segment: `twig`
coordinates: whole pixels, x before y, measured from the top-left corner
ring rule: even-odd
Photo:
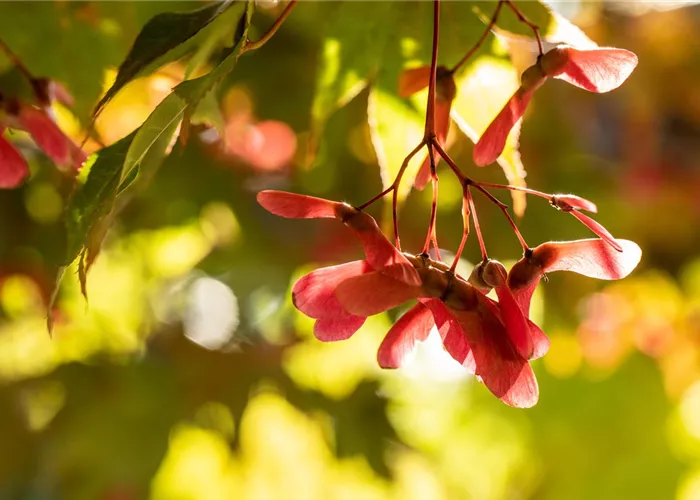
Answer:
[[[1,38],[0,40],[0,50],[2,50],[13,65],[16,66],[29,82],[33,84],[36,79],[29,70],[19,58],[9,47]]]
[[[391,188],[393,190],[392,203],[392,211],[394,230],[396,245],[397,250],[401,250],[398,223],[398,193],[401,180],[406,169],[410,161],[424,145],[424,140],[416,147],[404,160],[394,181]]]
[[[522,13],[515,5],[512,0],[505,0],[505,1],[521,22],[522,22],[531,28],[533,31],[538,44],[539,54],[541,57],[543,54],[543,46],[539,30],[539,27],[527,19]]]
[[[475,182],[470,178],[462,173],[454,161],[439,144],[435,139],[432,144],[437,152],[445,161],[450,167],[455,174],[459,179],[461,183],[466,184],[475,184]]]
[[[456,253],[452,264],[450,270],[452,272],[456,271],[456,267],[465,247],[466,242],[468,238],[470,228],[469,223],[470,214],[470,210],[468,201],[466,197],[466,190],[463,194],[462,206],[463,228],[463,233],[461,241],[458,249]]]
[[[434,242],[436,249],[437,247],[436,226],[438,191],[438,178],[435,172],[434,152],[432,147],[428,144],[428,152],[431,169],[432,199],[431,212],[428,232],[426,236],[426,239],[422,253],[427,254],[429,250],[431,242]]]
[[[495,11],[488,25],[476,43],[460,60],[450,71],[451,74],[456,73],[472,56],[481,46],[497,21],[499,15],[505,0],[499,0]]]
[[[0,41],[0,50],[5,53],[6,56],[15,67],[19,70],[29,83],[38,101],[45,104],[48,99],[45,89],[41,86],[42,79],[36,78],[21,60],[9,47],[1,38]]]
[[[464,189],[465,189],[465,195],[470,208],[472,218],[474,222],[474,225],[481,251],[482,256],[482,260],[488,260],[488,257],[479,222],[474,202],[469,189],[469,185],[466,185]]]
[[[259,49],[259,48],[269,41],[289,15],[298,2],[298,0],[291,0],[284,10],[264,35],[256,41],[247,40],[240,52],[241,55],[251,50]]]
[[[518,191],[533,195],[547,199],[551,199],[552,195],[539,191],[524,187],[484,182],[479,181],[474,183],[486,188],[503,189],[514,191]]]
[[[430,76],[428,90],[428,96],[426,116],[425,127],[425,143],[432,141],[436,134],[435,129],[435,99],[438,51],[439,33],[439,22],[440,0],[434,0],[434,8],[433,31]]]
[[[512,218],[508,211],[508,206],[496,198],[489,192],[484,188],[478,184],[474,184],[474,187],[484,194],[487,198],[497,205],[507,219],[509,223],[520,243],[524,251],[529,248],[524,238],[520,232],[516,224]]]

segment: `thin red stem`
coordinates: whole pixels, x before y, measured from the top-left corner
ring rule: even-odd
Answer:
[[[426,236],[426,239],[422,253],[428,253],[430,247],[430,243],[434,241],[437,249],[436,226],[438,191],[438,178],[435,172],[434,152],[433,151],[431,145],[428,145],[428,152],[432,176],[431,175],[432,185],[432,199],[431,212],[428,232]]]
[[[416,148],[414,148],[404,160],[390,189],[393,191],[392,204],[392,211],[394,231],[397,249],[401,251],[398,224],[398,189],[404,173],[410,161],[424,145],[423,140]]]
[[[470,178],[462,173],[456,164],[440,145],[437,140],[433,140],[432,145],[434,146],[435,150],[445,161],[450,167],[455,174],[460,180],[464,184],[474,184],[474,181]]]
[[[465,247],[466,242],[468,238],[470,226],[469,225],[470,210],[468,201],[466,197],[466,187],[465,189],[462,204],[463,228],[463,233],[461,241],[458,249],[456,253],[452,264],[450,268],[450,272],[454,272]]]
[[[516,224],[508,212],[508,206],[503,203],[486,190],[485,187],[503,188],[507,189],[522,190],[529,193],[551,199],[550,195],[526,188],[517,188],[505,185],[477,182],[462,173],[451,158],[439,145],[436,141],[433,144],[440,155],[448,164],[463,184],[467,186],[472,185],[481,192],[503,212],[525,251],[529,248],[526,243]],[[476,230],[482,247],[482,255],[484,251],[483,242],[479,228],[476,213],[472,202],[472,213]],[[469,195],[470,200],[472,195]]]
[[[467,199],[470,209],[480,247],[482,256],[482,260],[487,260],[488,257],[479,222],[476,210],[471,193],[467,185],[465,189]]]
[[[9,47],[1,38],[0,40],[0,50],[2,50],[13,65],[19,69],[19,70],[25,77],[28,80],[32,83],[36,80],[29,70],[19,58]]]
[[[437,240],[435,233],[432,240],[433,246],[433,247],[435,250],[435,254],[438,261],[442,261],[438,243]]]
[[[30,84],[35,95],[40,103],[46,99],[45,92],[43,92],[40,84],[40,80],[33,76],[33,75],[27,67],[21,60],[9,47],[1,38],[0,41],[0,49],[10,61],[22,74]]]
[[[484,31],[473,47],[472,47],[449,72],[453,74],[457,72],[473,55],[481,46],[491,30],[496,23],[505,0],[499,0],[495,11],[491,18],[489,23]]]
[[[436,136],[434,122],[435,94],[437,67],[439,28],[439,20],[440,0],[434,0],[433,39],[431,67],[424,139],[405,158],[391,186],[357,208],[364,209],[390,192],[392,192],[392,213],[395,238],[397,249],[401,251],[398,221],[398,190],[403,176],[410,161],[424,145],[428,145],[429,153],[432,161],[433,152],[429,145],[436,143],[435,138]],[[427,247],[435,237],[433,233],[435,224],[437,205],[436,199],[437,195],[436,178],[434,178],[433,201],[433,208],[431,212],[431,223],[427,238]],[[435,175],[434,160],[431,167],[431,174]],[[279,20],[274,24],[282,24]],[[285,17],[284,12],[280,18]],[[289,5],[287,10],[291,10]]]
[[[383,197],[394,189],[394,184],[393,184],[386,189],[378,194],[368,201],[361,205],[354,207],[359,210],[363,210],[371,205]]]
[[[529,194],[548,199],[551,199],[553,195],[549,194],[539,191],[524,187],[507,185],[503,184],[499,184],[484,182],[478,181],[480,182],[474,182],[475,185],[479,185],[486,188],[503,189],[514,191],[520,191]]]
[[[524,15],[515,5],[512,0],[505,0],[505,1],[521,22],[522,22],[528,26],[533,30],[538,46],[540,56],[543,55],[543,46],[539,30],[539,27],[530,21]]]
[[[475,184],[474,187],[484,194],[487,198],[497,205],[507,219],[511,227],[519,241],[524,251],[529,249],[528,245],[508,211],[508,206],[496,198],[482,186]]]
[[[434,0],[433,7],[434,5],[433,30],[431,63],[426,116],[425,127],[425,138],[426,142],[430,141],[435,135],[435,104],[436,82],[438,55],[440,0]]]
[[[363,204],[355,207],[360,210],[363,210],[389,193],[397,189],[399,185],[404,172],[413,156],[423,147],[425,143],[421,142],[404,160],[394,180],[390,186]]]
[[[256,41],[247,40],[245,44],[241,49],[240,54],[242,54],[248,51],[257,49],[261,47],[270,40],[290,14],[293,9],[297,4],[299,0],[291,0],[284,10],[264,35]]]

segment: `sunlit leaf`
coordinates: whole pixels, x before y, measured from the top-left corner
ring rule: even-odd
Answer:
[[[233,4],[233,0],[224,0],[195,11],[182,13],[163,13],[152,18],[143,28],[136,39],[129,53],[120,66],[115,82],[101,99],[93,112],[97,114],[101,109],[123,86],[134,78],[146,67],[192,37],[214,20]],[[163,63],[168,61],[162,59]]]
[[[86,276],[99,251],[103,240],[111,224],[118,195],[134,180],[134,176],[128,176],[123,183],[121,179],[121,172],[130,148],[141,129],[138,130],[114,144],[97,152],[88,160],[89,172],[85,184],[78,186],[70,201],[66,215],[66,227],[68,246],[63,266],[69,265],[76,257],[80,257],[78,270],[82,292],[86,297]],[[154,141],[151,148],[144,152],[139,164],[141,168],[147,171],[153,171],[161,164],[165,156],[165,150],[172,134],[163,134]],[[61,276],[58,277],[56,288],[60,285]]]
[[[103,239],[111,223],[118,196],[127,199],[135,192],[130,187],[136,182],[141,189],[148,184],[165,157],[167,149],[179,124],[200,102],[234,67],[247,34],[252,9],[249,4],[242,18],[243,24],[236,44],[225,59],[211,72],[199,78],[181,83],[168,97],[162,101],[141,127],[125,138],[95,154],[88,162],[89,172],[85,184],[78,187],[71,200],[67,213],[68,250],[63,261],[64,267],[80,255],[79,274],[81,286],[85,295],[86,275],[98,253]]]
[[[13,3],[0,3],[0,30],[3,40],[24,63],[34,76],[48,78],[61,82],[75,98],[74,111],[81,121],[88,118],[103,89],[103,78],[107,69],[118,65],[142,26],[154,16],[169,10],[192,10],[201,7],[195,1],[175,3],[165,2],[118,2],[84,3],[38,2],[26,4],[20,9]],[[0,57],[0,66],[3,70],[10,67],[5,58]],[[31,32],[28,28],[27,20],[31,20]]]
[[[200,105],[207,97],[235,67],[246,39],[253,11],[252,3],[248,1],[246,9],[240,19],[236,35],[236,43],[227,53],[226,57],[210,72],[198,78],[181,82],[172,92],[185,100],[186,106],[184,112],[183,134],[187,137],[187,131],[191,118],[195,113]]]
[[[190,118],[190,124],[201,124],[215,127],[219,134],[223,135],[225,127],[224,119],[218,99],[215,91],[212,91],[203,98]]]
[[[126,156],[121,173],[120,183],[129,177],[133,169],[139,167],[147,154],[157,143],[161,145],[163,149],[162,153],[165,153],[165,149],[170,142],[174,133],[184,114],[187,104],[180,96],[173,92],[162,101],[135,134]]]
[[[361,2],[327,2],[319,4],[320,14],[324,20],[322,25],[324,32],[313,103],[311,112],[312,118],[311,155],[313,156],[325,123],[329,116],[356,96],[367,84],[368,79],[374,77],[380,69],[384,47],[392,33],[384,27],[384,22],[395,14],[398,5],[391,2],[382,2],[372,5],[372,15],[368,16],[367,5]]]
[[[88,237],[91,228],[110,213],[115,199],[121,175],[121,170],[129,148],[137,132],[135,132],[115,143],[97,152],[89,158],[85,168],[89,168],[87,179],[84,184],[78,186],[69,203],[66,215],[66,226],[68,237],[68,244],[67,253],[63,264],[68,265],[77,257]]]

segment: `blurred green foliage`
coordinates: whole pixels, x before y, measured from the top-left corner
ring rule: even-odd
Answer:
[[[428,61],[431,23],[429,3],[346,4],[302,2],[279,31],[262,49],[243,55],[191,127],[189,141],[175,144],[148,187],[133,191],[110,220],[105,243],[88,276],[88,303],[81,296],[76,263],[68,267],[55,304],[53,339],[47,335],[44,312],[67,245],[63,217],[74,184],[20,136],[12,137],[31,160],[32,179],[20,189],[0,192],[0,499],[416,498],[540,499],[700,498],[700,267],[697,190],[700,185],[700,118],[697,7],[661,11],[622,4],[566,4],[597,43],[627,48],[639,54],[641,65],[622,89],[598,97],[550,81],[534,100],[523,127],[521,149],[529,186],[549,192],[573,192],[597,201],[601,220],[615,235],[637,241],[646,253],[639,270],[626,280],[610,285],[575,276],[554,275],[536,294],[537,321],[552,338],[551,352],[534,364],[541,387],[540,404],[530,411],[509,409],[460,369],[432,338],[419,347],[409,367],[392,373],[378,369],[375,351],[397,313],[374,316],[351,340],[323,345],[312,336],[312,321],[293,309],[288,291],[296,278],[319,265],[340,262],[361,254],[355,239],[336,222],[277,219],[255,204],[257,190],[277,188],[362,203],[381,190],[382,179],[368,119],[368,103],[374,102],[383,127],[404,141],[421,122],[420,98],[399,101],[394,85],[400,69]],[[157,13],[201,9],[199,2],[0,2],[0,36],[35,73],[64,82],[77,99],[74,109],[57,108],[59,123],[76,139],[83,138],[93,110],[144,24]],[[199,33],[191,56],[148,71],[126,86],[106,107],[94,126],[102,142],[110,145],[133,132],[184,77],[201,76],[231,54],[233,25],[213,23]],[[441,57],[450,65],[476,41],[483,26],[473,8],[488,14],[493,2],[445,2]],[[534,198],[519,226],[530,243],[587,236],[586,229]],[[440,246],[455,250],[461,236],[459,185],[441,169]],[[491,254],[506,262],[519,258],[518,244],[496,208],[480,202],[480,219]],[[408,250],[420,247],[430,207],[430,192],[408,193],[401,216],[402,241]],[[478,179],[502,183],[501,169],[472,167],[470,141],[453,126],[452,157]],[[507,54],[491,36],[470,66],[508,63]],[[255,40],[284,6],[256,10],[250,30]],[[537,3],[523,7],[543,26],[549,17]],[[528,34],[512,15],[504,15],[503,28]],[[476,243],[469,241],[464,266],[480,257]],[[407,151],[382,135],[387,150]]]

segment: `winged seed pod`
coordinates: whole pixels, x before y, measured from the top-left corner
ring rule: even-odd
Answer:
[[[615,48],[598,48],[581,50],[565,45],[558,45],[540,57],[537,62],[523,73],[520,86],[482,135],[474,148],[473,159],[477,165],[487,165],[495,161],[503,151],[509,132],[522,117],[535,91],[543,85],[549,77],[563,80],[573,85],[591,92],[600,93],[608,92],[620,86],[630,75],[637,65],[638,59],[636,55],[628,50]]]

